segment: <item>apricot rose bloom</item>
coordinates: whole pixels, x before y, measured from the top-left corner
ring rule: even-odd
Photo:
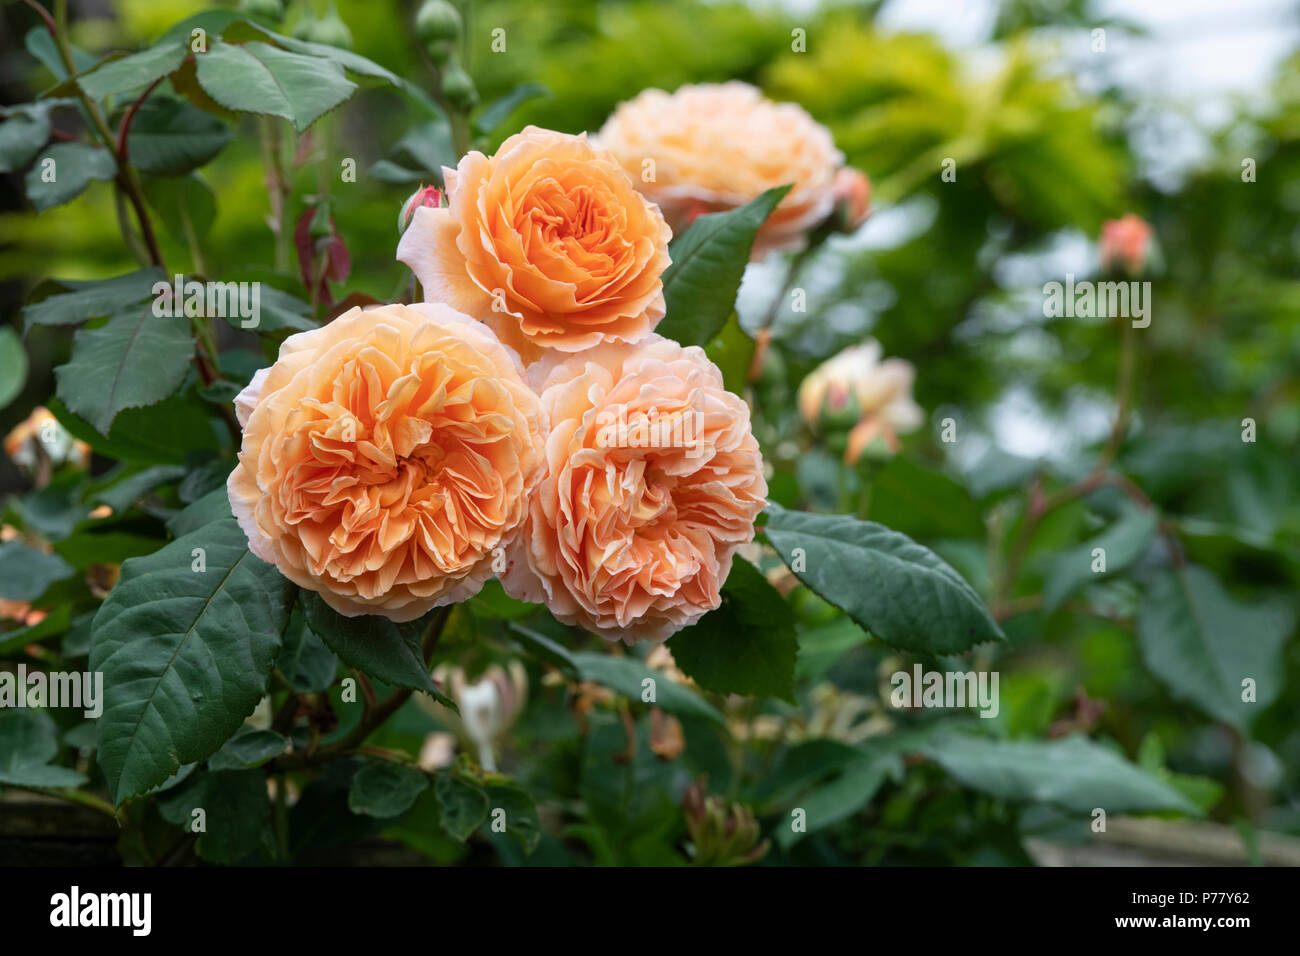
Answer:
[[[471,150],[454,170],[444,169],[448,208],[418,208],[398,247],[397,258],[412,268],[428,301],[442,302],[488,323],[529,362],[547,348],[573,352],[608,341],[637,342],[646,336],[666,312],[661,277],[670,262],[667,246],[672,234],[659,211],[639,193],[614,158],[590,145],[585,134],[574,136],[530,126],[506,140],[492,158]]]
[[[748,405],[724,388],[721,374],[701,350],[653,335],[641,345],[605,344],[575,355],[550,354],[528,369],[552,426],[546,446],[547,473],[531,503],[525,530],[507,552],[507,569],[501,580],[508,593],[523,600],[544,602],[560,621],[585,627],[607,639],[661,641],[717,606],[737,548],[753,539],[755,517],[764,508],[767,489],[759,447],[751,432]]]
[[[797,104],[772,102],[749,84],[734,81],[721,84],[685,85],[672,94],[653,88],[618,106],[598,134],[597,143],[617,156],[644,194],[659,205],[675,233],[683,231],[697,215],[739,207],[770,188],[793,183],[794,187],[759,230],[752,256],[759,259],[769,251],[802,247],[807,232],[826,220],[834,208],[836,175],[844,160],[828,131]]]
[[[239,463],[227,482],[232,509],[256,554],[298,585],[318,592],[332,608],[344,615],[381,614],[397,622],[415,619],[434,607],[472,597],[492,573],[494,553],[523,524],[526,500],[541,479],[546,420],[537,397],[525,384],[520,360],[486,326],[443,305],[355,307],[321,328],[292,335],[282,345],[276,363],[258,373],[235,401],[243,436]]]

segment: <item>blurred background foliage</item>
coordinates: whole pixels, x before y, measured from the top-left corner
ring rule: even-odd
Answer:
[[[874,218],[855,235],[832,239],[804,265],[808,312],[778,311],[772,357],[758,388],[757,431],[773,469],[772,498],[791,506],[840,511],[861,481],[875,482],[867,514],[930,545],[991,597],[1034,490],[1055,491],[1084,475],[1110,431],[1120,339],[1107,321],[1043,317],[1043,282],[1098,275],[1095,241],[1103,221],[1133,210],[1152,223],[1160,250],[1151,327],[1139,333],[1135,431],[1119,452],[1119,465],[1159,506],[1190,560],[1214,571],[1231,595],[1274,604],[1286,618],[1285,690],[1246,733],[1207,718],[1152,677],[1133,634],[1146,555],[1128,576],[1089,586],[1087,606],[1007,613],[999,736],[1033,740],[1074,721],[1156,774],[1164,774],[1217,822],[1300,836],[1300,652],[1294,629],[1300,561],[1300,52],[1282,61],[1267,94],[1245,98],[1204,132],[1207,150],[1172,180],[1152,174],[1144,143],[1168,105],[1108,79],[1102,52],[1081,69],[1067,68],[1101,25],[1115,38],[1141,30],[1082,1],[1006,0],[979,49],[956,51],[935,36],[882,28],[880,3],[827,3],[796,14],[771,5],[649,0],[477,1],[465,4],[465,64],[487,103],[528,82],[546,87],[479,144],[488,148],[525,123],[595,133],[616,104],[645,88],[738,78],[802,105],[831,129],[848,162],[872,177]],[[777,841],[769,862],[1023,862],[1025,834],[1083,841],[1087,829],[1047,806],[1018,807],[958,784],[932,761],[910,765],[866,803],[812,785],[875,793],[872,774],[835,776],[837,750],[888,723],[884,676],[912,659],[873,642],[802,587],[789,598],[800,625],[798,706],[771,700],[727,705],[730,738],[699,717],[681,716],[686,748],[669,760],[656,752],[652,715],[639,714],[630,750],[626,723],[589,687],[578,691],[583,716],[575,728],[572,693],[530,665],[528,708],[517,720],[501,761],[567,829],[546,835],[533,861],[680,862],[682,792],[693,778],[754,808]],[[365,89],[302,140],[291,219],[324,184],[353,261],[346,290],[391,299],[408,275],[394,258],[396,210],[412,189],[454,159],[446,132],[387,89]],[[847,470],[797,416],[793,394],[803,376],[827,356],[868,336],[917,367],[915,397],[929,418],[893,462]],[[96,182],[82,200],[33,217],[11,176],[0,177],[0,293],[6,324],[42,279],[102,278],[136,267],[118,236],[111,186]],[[274,260],[256,121],[242,116],[238,138],[202,171],[216,214],[201,224],[201,263],[184,236],[164,223],[163,250],[174,271],[230,278]],[[86,50],[137,49],[204,4],[175,0],[75,3],[74,42]],[[339,0],[357,52],[426,87],[431,68],[409,33],[413,2]],[[1105,493],[1065,504],[1028,537],[1022,573],[1002,597],[1011,604],[1039,593],[1053,557],[1095,536],[1121,506]],[[450,646],[472,673],[509,656],[506,621],[518,610],[484,597],[459,614]],[[54,83],[22,46],[35,19],[19,4],[1,10],[0,77],[6,103],[24,102]],[[3,433],[54,392],[53,369],[69,357],[67,330],[38,326],[26,335],[31,370],[23,393],[0,412]],[[837,823],[790,845],[778,834],[791,804],[812,794],[843,810]],[[784,279],[781,261],[751,266],[738,306],[743,327],[753,330]],[[451,861],[467,851],[420,826],[425,801],[387,833],[438,860]],[[416,751],[435,722],[412,706],[375,743]],[[324,169],[327,158],[356,158],[355,185]],[[507,52],[490,53],[490,30],[505,28]],[[793,28],[806,29],[808,53],[791,51]],[[1258,422],[1258,442],[1240,440],[1245,417]],[[506,860],[522,859],[513,844],[489,837]],[[941,441],[940,422],[956,422],[958,442]],[[955,182],[939,178],[944,159],[955,159]],[[1242,158],[1256,161],[1254,181],[1242,182]],[[321,802],[336,780],[313,783]],[[293,3],[286,33],[307,4]]]

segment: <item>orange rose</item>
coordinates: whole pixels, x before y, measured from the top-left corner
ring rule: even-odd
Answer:
[[[507,139],[493,157],[470,151],[454,170],[444,169],[449,208],[418,208],[398,247],[397,257],[414,271],[428,300],[442,302],[487,322],[529,361],[545,347],[571,352],[612,340],[634,342],[645,337],[665,313],[661,276],[670,261],[667,248],[671,233],[658,209],[643,199],[613,157],[593,147],[586,138],[532,127]]]
[[[509,550],[503,585],[517,599],[545,602],[558,620],[582,625],[608,639],[662,641],[718,605],[735,549],[753,539],[755,517],[764,506],[767,491],[760,450],[751,432],[748,406],[723,388],[721,373],[700,350],[653,335],[642,345],[607,344],[576,355],[550,355],[530,368],[529,376],[553,425],[546,446],[547,474],[532,500],[526,529]]]
[[[760,229],[752,255],[759,259],[770,250],[802,247],[806,233],[826,219],[834,207],[836,174],[844,162],[829,132],[796,104],[772,102],[747,83],[730,82],[722,84],[686,85],[671,94],[653,88],[618,106],[597,136],[598,144],[618,157],[644,194],[659,205],[675,233],[684,230],[697,215],[741,206],[769,188],[794,183],[794,187]]]
[[[492,572],[494,552],[523,523],[527,499],[542,476],[545,418],[535,394],[524,384],[520,360],[483,325],[442,305],[387,305],[364,310],[355,307],[323,327],[286,338],[274,366],[259,371],[235,402],[244,433],[239,463],[227,482],[231,506],[255,553],[344,615],[381,614],[397,622],[417,618],[432,608],[473,596]]]

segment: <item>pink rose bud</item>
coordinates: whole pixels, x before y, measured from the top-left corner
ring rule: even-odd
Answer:
[[[1100,245],[1102,268],[1108,270],[1119,264],[1131,274],[1139,273],[1146,264],[1153,233],[1151,226],[1141,218],[1131,213],[1117,220],[1108,220],[1103,224]]]
[[[441,207],[442,193],[436,186],[423,186],[409,197],[403,205],[399,214],[399,234],[405,232],[413,217],[416,209],[422,206],[437,208]]]
[[[848,233],[856,231],[870,216],[871,184],[869,178],[859,170],[849,167],[843,167],[836,173],[833,189],[838,230]]]

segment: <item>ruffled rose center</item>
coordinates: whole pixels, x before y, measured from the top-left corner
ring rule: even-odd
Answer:
[[[283,525],[295,525],[312,573],[344,582],[377,576],[363,592],[382,593],[391,587],[458,570],[482,556],[511,511],[502,476],[517,473],[517,452],[509,440],[515,427],[508,393],[477,370],[432,351],[408,357],[403,367],[379,349],[368,348],[343,363],[315,394],[302,399],[287,419],[274,458],[287,464],[275,491]]]

